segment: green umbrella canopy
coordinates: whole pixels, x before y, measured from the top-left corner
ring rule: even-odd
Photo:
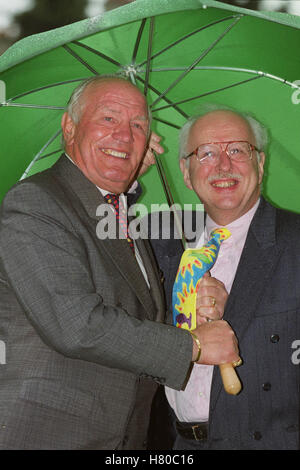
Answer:
[[[194,194],[184,187],[178,164],[178,130],[190,115],[196,114],[200,104],[213,103],[233,107],[240,111],[249,112],[264,123],[270,131],[271,142],[267,149],[266,180],[264,186],[264,195],[278,206],[300,212],[300,200],[298,192],[300,170],[299,141],[300,107],[300,87],[292,83],[300,78],[300,59],[296,49],[300,43],[300,17],[277,13],[256,12],[209,0],[136,0],[135,2],[90,19],[23,39],[14,45],[0,57],[0,97],[4,103],[0,107],[1,130],[0,187],[0,200],[14,183],[20,179],[52,165],[61,153],[60,119],[71,92],[83,79],[102,73],[126,73],[147,96],[153,115],[153,130],[162,136],[166,152],[161,158],[176,203],[198,202]],[[154,166],[141,180],[146,190],[142,200],[146,205],[165,201],[157,170]]]

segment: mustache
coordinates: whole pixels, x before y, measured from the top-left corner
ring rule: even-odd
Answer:
[[[208,182],[209,182],[220,179],[232,179],[241,180],[242,178],[243,177],[239,174],[226,172],[222,172],[217,174],[211,175],[208,178]]]

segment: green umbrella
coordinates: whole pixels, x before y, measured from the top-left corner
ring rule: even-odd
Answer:
[[[251,11],[210,0],[137,0],[133,3],[98,16],[61,28],[26,38],[13,46],[0,57],[0,94],[4,103],[0,106],[1,131],[0,186],[0,200],[16,181],[52,165],[61,154],[60,133],[60,119],[71,91],[85,78],[104,73],[126,73],[147,95],[153,114],[153,130],[162,136],[166,152],[161,158],[176,203],[198,202],[192,192],[184,188],[177,161],[178,129],[200,104],[207,102],[236,107],[239,111],[248,111],[265,123],[271,130],[272,142],[268,150],[267,177],[264,194],[278,206],[300,212],[300,201],[298,197],[298,177],[300,173],[299,138],[300,108],[299,104],[300,88],[292,83],[300,78],[300,61],[297,48],[300,43],[300,18],[284,14]],[[160,184],[157,170],[154,166],[141,180],[146,189],[142,202],[147,204],[164,202],[164,194]],[[5,97],[3,83],[6,87]]]

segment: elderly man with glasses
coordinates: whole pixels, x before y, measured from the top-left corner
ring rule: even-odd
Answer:
[[[219,369],[213,366],[195,364],[185,391],[179,392],[166,387],[166,394],[174,416],[176,434],[174,449],[295,449],[299,448],[299,360],[295,348],[300,340],[300,216],[275,208],[260,195],[266,157],[264,151],[267,144],[267,133],[264,127],[253,118],[225,109],[215,109],[188,121],[181,130],[180,157],[180,166],[186,186],[195,192],[204,205],[206,216],[204,237],[207,241],[212,230],[219,227],[226,227],[232,235],[222,243],[218,258],[211,271],[211,276],[224,283],[229,294],[223,318],[229,322],[239,341],[239,350],[244,363],[236,369],[242,383],[242,390],[237,396],[227,395],[222,386]],[[167,241],[152,242],[161,268],[166,274],[171,272],[174,281],[182,250],[178,241]],[[166,292],[167,299],[171,299],[171,292]]]

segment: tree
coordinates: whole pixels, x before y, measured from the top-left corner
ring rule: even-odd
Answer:
[[[15,21],[20,27],[20,38],[41,32],[47,31],[56,28],[81,20],[86,18],[85,10],[88,2],[88,0],[61,0],[58,2],[53,2],[53,0],[35,0],[33,7],[29,10],[15,16]]]
[[[129,3],[133,2],[135,0],[106,0],[104,7],[106,11],[111,10]]]
[[[225,3],[237,6],[248,9],[255,10],[261,10],[262,4],[261,0],[220,0],[224,3]],[[285,12],[286,10],[286,6],[281,6],[280,9],[276,8],[273,8],[277,11]]]

